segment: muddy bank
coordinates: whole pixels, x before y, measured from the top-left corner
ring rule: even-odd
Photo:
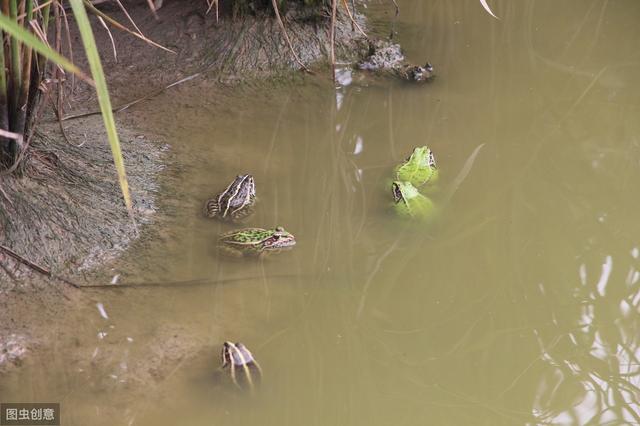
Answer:
[[[89,270],[121,252],[137,234],[136,227],[124,208],[110,150],[101,127],[101,117],[91,117],[77,121],[66,130],[70,141],[60,143],[61,133],[51,125],[41,126],[34,141],[32,150],[26,164],[24,177],[8,177],[2,181],[3,196],[0,220],[2,227],[2,240],[10,243],[13,250],[31,261],[48,269],[57,274],[70,274]],[[119,131],[133,197],[135,220],[141,225],[148,223],[155,208],[155,200],[158,190],[156,179],[162,168],[163,152],[166,148],[154,143],[147,137],[121,127]],[[4,255],[3,260],[8,272],[16,278],[22,277],[28,268],[15,268],[8,264],[16,261]]]
[[[69,140],[65,141],[50,117],[42,126],[32,144],[25,177],[6,177],[0,184],[4,192],[0,198],[0,239],[15,252],[54,272],[70,275],[89,270],[114,258],[138,234],[134,222],[126,216],[100,117],[65,120],[64,125]],[[213,14],[208,15],[201,1],[195,1],[167,2],[158,12],[158,21],[144,5],[127,4],[128,10],[142,32],[148,37],[176,53],[171,53],[153,47],[125,33],[113,31],[115,48],[107,34],[95,27],[115,105],[151,93],[158,88],[192,73],[199,73],[198,79],[189,83],[210,88],[216,84],[243,81],[246,85],[257,84],[266,78],[295,77],[290,71],[300,68],[290,51],[277,21],[267,12],[234,20],[225,9],[218,21]],[[126,112],[117,116],[129,181],[133,193],[135,220],[139,226],[147,223],[155,209],[156,177],[162,167],[166,141],[155,143],[135,131],[136,121],[125,119]],[[330,46],[330,19],[316,10],[289,8],[284,18],[293,47],[302,62],[311,66],[327,60]],[[353,60],[363,54],[363,36],[352,28],[352,23],[343,11],[338,16],[336,27],[336,50],[340,60]],[[91,111],[95,96],[90,89],[79,84],[69,98],[77,112]],[[22,278],[29,268],[18,268],[13,259],[1,256],[0,278]],[[104,6],[103,11],[124,23],[128,18],[114,6]],[[80,41],[77,33],[71,32],[76,44],[76,60],[86,66],[78,55]],[[362,25],[362,16],[356,16]],[[8,287],[0,286],[0,292]]]
[[[69,139],[79,145],[64,142],[56,126],[50,124],[42,126],[33,141],[34,147],[27,161],[24,176],[4,178],[0,184],[2,191],[0,198],[0,233],[2,244],[29,261],[56,275],[80,283],[85,281],[84,274],[121,254],[137,236],[140,228],[150,222],[156,209],[156,200],[158,192],[157,177],[163,167],[166,148],[144,136],[121,127],[120,135],[133,198],[137,227],[126,212],[116,177],[111,154],[103,130],[100,116],[80,120],[67,130]],[[19,364],[28,353],[52,337],[46,332],[54,323],[65,319],[66,311],[84,300],[85,296],[67,283],[57,279],[50,279],[2,252],[0,258],[0,370]]]
[[[161,221],[165,211],[157,215],[159,193],[158,178],[164,170],[175,171],[167,141],[149,134],[143,135],[136,131],[136,120],[145,120],[140,111],[133,120],[120,113],[116,116],[134,205],[135,225],[124,208],[101,118],[96,116],[63,122],[69,141],[65,141],[52,118],[46,117],[35,138],[24,177],[3,177],[0,183],[0,240],[2,244],[37,265],[79,284],[96,281],[92,277],[104,270],[104,266],[124,252],[141,234],[151,238],[161,231],[146,224]],[[95,29],[115,105],[150,93],[188,75],[200,73],[198,80],[190,83],[204,86],[212,94],[221,83],[263,84],[264,79],[296,78],[302,74],[293,72],[299,67],[288,48],[278,23],[268,14],[233,20],[224,10],[218,22],[212,13],[207,16],[204,1],[166,1],[156,21],[144,4],[127,4],[129,12],[145,35],[175,52],[165,52],[123,33],[113,31],[116,51],[114,56],[109,35],[96,24]],[[51,330],[64,323],[76,306],[86,305],[93,297],[58,280],[48,279],[7,255],[0,252],[0,372],[21,364],[30,351],[51,346],[52,339],[71,338],[52,335]],[[284,17],[294,48],[302,61],[310,66],[327,61],[329,47],[329,19],[292,9]],[[336,28],[336,50],[341,61],[361,54],[362,36],[353,29],[345,13],[340,13]],[[69,97],[71,108],[67,113],[91,110],[97,105],[93,91],[78,84]],[[75,59],[84,67],[78,34],[72,29]],[[102,9],[121,22],[128,20],[121,12],[108,5]]]
[[[145,36],[173,52],[154,47],[123,32],[113,31],[115,51],[109,38],[99,32],[98,41],[112,94],[118,104],[143,96],[187,76],[203,72],[196,84],[208,86],[241,82],[246,85],[263,84],[265,78],[280,80],[300,77],[300,66],[291,53],[282,31],[272,13],[266,11],[236,19],[221,3],[220,18],[216,21],[215,12],[206,13],[206,4],[199,0],[180,1],[165,1],[156,20],[144,4],[131,2],[127,5],[130,15]],[[303,10],[293,4],[283,16],[284,22],[294,50],[304,65],[330,77],[330,70],[321,67],[328,63],[330,48],[330,21],[327,11]],[[356,30],[344,9],[340,8],[336,21],[335,42],[336,57],[341,61],[353,61],[365,54],[367,49],[364,36]],[[116,6],[102,5],[101,9],[122,23],[128,19]],[[82,91],[76,96],[84,102],[74,108],[78,111],[88,108],[85,102],[96,99],[92,92]],[[364,28],[364,16],[356,12],[355,20]],[[80,41],[78,34],[71,34],[78,45]]]

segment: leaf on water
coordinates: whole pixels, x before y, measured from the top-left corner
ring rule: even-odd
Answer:
[[[493,13],[486,0],[480,0],[480,2],[482,6],[485,10],[488,13],[492,16],[497,19],[500,19]]]
[[[458,189],[461,184],[467,177],[472,167],[479,152],[484,145],[484,143],[475,148],[475,149],[466,161],[463,167],[460,172],[455,179],[451,186],[445,199],[444,205],[445,203],[446,205]]]

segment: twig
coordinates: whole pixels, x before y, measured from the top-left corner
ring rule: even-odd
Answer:
[[[355,19],[348,6],[347,1],[348,0],[343,0],[343,4],[346,10],[351,21],[353,26],[355,26],[362,35],[368,40],[370,40],[368,36],[363,30],[360,26]]]
[[[399,16],[400,9],[398,4],[395,0],[391,0],[393,4],[395,7],[395,15],[393,21],[392,19],[392,24],[390,36],[390,40],[393,40],[393,37],[395,32],[395,28],[398,16]]]
[[[220,21],[219,20],[219,9],[218,0],[206,0],[209,2],[209,6],[205,14],[208,14],[211,10],[214,5],[215,5],[216,18],[216,22]]]
[[[53,1],[54,0],[49,0],[33,8],[32,12],[34,13],[42,9],[46,6],[51,4]],[[26,17],[26,13],[23,13],[18,16],[18,19],[23,19]]]
[[[130,15],[127,10],[123,5],[120,0],[115,0],[115,1],[133,26],[139,34],[144,35],[133,19]],[[152,4],[154,3],[150,3],[154,6],[152,10],[153,11],[156,18],[157,18],[157,15],[155,15],[155,5]]]
[[[19,255],[10,249],[0,244],[0,249],[13,258],[19,262],[40,273],[50,278],[56,279],[74,287],[75,288],[80,288],[80,286],[62,277],[54,275],[49,271],[42,267],[38,265]]]
[[[0,176],[5,176],[10,174],[14,172],[18,167],[20,165],[25,152],[23,148],[19,153],[13,164],[8,168],[0,171]],[[16,140],[20,146],[22,146],[23,136],[19,134],[0,129],[0,136],[2,136]]]
[[[159,95],[168,89],[193,79],[200,76],[203,73],[197,73],[179,80],[172,83],[162,88],[148,94],[142,97],[126,103],[117,106],[112,109],[114,113],[120,112],[136,104],[141,102],[152,98]],[[102,112],[99,110],[94,110],[92,111],[83,113],[75,114],[67,116],[62,119],[63,121],[85,117],[98,114]]]
[[[176,52],[161,45],[148,38],[143,35],[131,30],[118,22],[112,18],[102,12],[93,6],[88,0],[84,0],[87,9],[98,16],[102,17],[106,22],[108,22],[117,28],[130,34],[144,41],[149,44],[171,53],[176,54]]]
[[[393,4],[395,7],[396,12],[395,13],[396,18],[399,14],[400,9],[398,3],[397,4],[396,0],[391,0]]]
[[[13,139],[20,143],[21,144],[23,139],[22,135],[17,133],[12,132],[2,129],[0,129],[0,136],[7,138]]]
[[[292,43],[290,39],[287,31],[282,20],[277,3],[277,0],[272,0],[273,7],[276,17],[278,23],[283,33],[283,35],[294,58],[299,65],[308,73],[312,73],[304,64],[300,59],[294,49]]]
[[[71,35],[69,27],[69,24],[66,12],[62,6],[61,9],[62,14],[65,24],[65,32],[66,38],[69,54],[69,58],[72,63],[74,63],[73,52],[73,44],[71,40]],[[71,72],[71,94],[75,93],[75,74]],[[106,28],[106,26],[103,21],[103,26],[104,24]]]
[[[54,74],[56,85],[56,99],[51,101],[60,130],[64,140],[69,144],[73,146],[67,135],[63,125],[62,120],[64,105],[64,84],[67,80],[62,77],[65,73],[60,69],[56,67]],[[64,13],[64,8],[59,3],[55,9],[54,7],[55,27],[55,43],[54,47],[56,51],[62,51],[62,21],[60,18],[60,12]]]
[[[111,42],[114,59],[115,63],[118,63],[117,54],[117,50],[115,44],[115,42],[110,30],[104,21],[103,18],[99,17],[98,16],[98,20],[105,29]]]
[[[337,6],[337,0],[332,0],[332,9],[330,35],[330,52],[333,77],[334,83],[336,80],[336,71],[335,67],[336,63],[335,58],[335,26]]]
[[[181,281],[157,282],[126,283],[124,284],[95,284],[78,286],[81,288],[93,288],[114,289],[125,288],[148,287],[159,287],[190,286],[213,285],[235,282],[252,280],[265,278],[261,276],[251,276],[247,277],[242,277],[214,280],[208,278],[196,279]],[[288,278],[297,277],[300,275],[287,274],[271,275],[267,278]]]
[[[153,2],[153,0],[147,0],[147,3],[153,15],[156,20],[159,20],[155,6]]]

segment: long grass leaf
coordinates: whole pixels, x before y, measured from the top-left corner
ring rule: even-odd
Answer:
[[[82,0],[70,0],[70,2],[81,36],[87,57],[95,83],[97,95],[109,142],[113,156],[120,186],[127,209],[133,220],[133,212],[132,203],[127,180],[123,158],[114,118],[106,81],[98,51],[91,26],[84,6]]]
[[[478,146],[475,149],[472,153],[467,159],[463,167],[450,186],[448,190],[443,204],[447,204],[452,197],[469,174],[478,154],[485,144],[483,143]]]
[[[75,65],[41,41],[34,35],[18,25],[7,16],[0,14],[0,28],[10,35],[12,40],[16,40],[33,49],[49,60],[59,65],[64,69],[77,75],[92,86],[94,84],[92,80]]]

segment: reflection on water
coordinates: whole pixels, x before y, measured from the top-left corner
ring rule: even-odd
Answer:
[[[640,351],[637,331],[640,324],[640,292],[638,288],[640,273],[637,269],[638,249],[633,247],[630,255],[620,255],[618,262],[625,262],[614,270],[613,257],[608,255],[603,259],[601,271],[594,270],[593,276],[588,275],[586,263],[581,264],[579,269],[580,285],[576,285],[576,300],[580,303],[573,308],[573,316],[570,321],[558,320],[554,322],[558,329],[566,331],[553,337],[538,335],[543,360],[547,363],[547,370],[540,379],[540,384],[535,403],[537,417],[554,424],[637,424],[640,420],[639,400],[640,396]],[[571,405],[567,407],[563,400],[571,401]]]
[[[208,96],[196,87],[182,87],[136,111],[153,129],[174,142],[174,153],[187,164],[180,172],[180,187],[165,196],[172,220],[166,239],[142,242],[132,255],[139,260],[135,270],[120,281],[250,278],[230,283],[101,293],[68,338],[46,355],[52,368],[47,374],[30,364],[0,385],[17,400],[60,400],[68,409],[68,424],[260,424],[369,425],[630,424],[639,423],[640,231],[636,182],[640,180],[640,86],[637,82],[640,3],[629,1],[491,1],[499,21],[488,16],[477,1],[402,1],[396,31],[410,61],[431,60],[439,74],[433,83],[418,87],[342,72],[338,87],[322,76],[306,77],[303,84],[263,88],[237,88]],[[283,226],[297,236],[295,250],[260,262],[236,262],[218,259],[214,242],[230,226],[201,218],[202,202],[224,187],[235,174],[247,172],[254,174],[259,201],[248,226]],[[439,184],[430,195],[440,208],[438,220],[429,228],[399,221],[389,212],[388,172],[419,144],[433,148],[441,168]],[[248,344],[264,370],[263,392],[252,399],[232,392],[217,373],[220,345],[227,339]],[[386,4],[369,4],[375,30],[387,35],[391,11]]]

